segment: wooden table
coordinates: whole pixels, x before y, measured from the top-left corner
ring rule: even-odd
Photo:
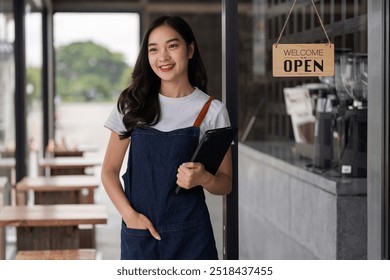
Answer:
[[[98,166],[102,164],[102,159],[94,157],[56,157],[54,158],[46,158],[40,159],[39,164],[40,168],[43,168],[49,171],[51,175],[80,175],[85,174],[85,168]]]
[[[0,177],[0,209],[2,208],[4,201],[4,191],[6,187],[7,181],[8,183],[8,178],[6,177]]]
[[[96,260],[96,249],[72,249],[70,250],[41,250],[21,251],[17,252],[16,260]]]
[[[70,149],[56,148],[51,150],[47,149],[47,153],[54,156],[55,157],[77,157],[84,156],[86,152],[87,153],[96,152],[98,151],[98,146],[93,144],[79,144],[75,147]]]
[[[9,194],[6,192],[9,192],[9,179],[6,177],[4,177],[0,176],[0,210],[6,203],[6,196]]]
[[[32,190],[34,193],[34,204],[94,204],[94,190],[98,188],[100,181],[98,177],[91,175],[59,175],[57,176],[51,176],[25,177],[15,185],[17,192],[26,195],[27,191]]]
[[[13,158],[0,158],[0,169],[5,169],[14,168],[16,163],[15,159]]]
[[[15,172],[16,160],[13,158],[0,158],[0,176],[5,176],[12,182],[14,182],[15,176]]]
[[[4,199],[5,193],[6,185],[8,181],[8,178],[4,177],[0,177],[0,210],[4,205],[5,197]],[[0,260],[3,259],[5,259],[5,248],[6,244],[5,236],[5,232],[4,228],[0,227]]]
[[[3,158],[14,158],[15,156],[15,151],[13,150],[9,150],[3,149],[1,150],[0,151],[0,157]]]
[[[87,235],[88,240],[95,237],[95,231],[82,232],[79,227],[83,225],[107,224],[107,214],[105,205],[85,204],[69,205],[56,205],[11,206],[6,206],[0,210],[0,227],[13,226],[17,228],[17,250],[41,250],[70,249],[89,248],[82,245],[80,240],[85,239]],[[94,239],[90,244],[95,245]]]
[[[83,151],[75,150],[56,150],[52,153],[54,157],[81,157],[85,154],[84,153]]]

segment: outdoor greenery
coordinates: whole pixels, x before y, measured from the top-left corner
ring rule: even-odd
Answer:
[[[120,91],[124,89],[129,83],[132,69],[125,63],[123,55],[119,53],[114,53],[106,48],[91,41],[84,42],[76,42],[59,47],[56,51],[56,94],[60,97],[61,101],[70,102],[75,102],[92,100],[97,101],[111,101],[116,98]]]
[[[39,67],[29,67],[28,66],[26,76],[27,74],[27,85],[26,89],[27,93],[27,102],[29,106],[30,108],[34,100],[38,100],[41,96],[41,92],[42,88],[41,83],[41,68]]]
[[[56,93],[60,100],[66,102],[101,101],[111,101],[115,100],[120,92],[130,83],[132,68],[125,63],[123,55],[119,53],[113,53],[106,48],[91,41],[85,42],[77,42],[62,46],[56,51]],[[41,99],[41,67],[27,67],[27,99],[30,107],[35,100]]]

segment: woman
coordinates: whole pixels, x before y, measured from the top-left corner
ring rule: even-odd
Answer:
[[[214,100],[206,94],[207,77],[192,30],[182,18],[175,16],[163,16],[156,19],[150,26],[144,35],[139,55],[132,74],[132,84],[119,95],[118,103],[104,125],[111,130],[111,134],[103,163],[101,177],[105,190],[122,217],[121,246],[121,259],[218,259],[208,210],[205,201],[203,189],[213,194],[224,195],[231,191],[231,178],[232,174],[231,151],[228,151],[215,176],[206,171],[201,163],[188,162],[204,132],[209,129],[231,126],[226,108],[220,101]],[[128,146],[129,150],[127,170],[123,177],[124,191],[119,178],[120,169]],[[177,184],[186,190],[178,194],[174,193]]]

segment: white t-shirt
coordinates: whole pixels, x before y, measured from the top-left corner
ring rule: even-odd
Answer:
[[[197,88],[195,88],[194,92],[187,96],[178,98],[172,98],[159,94],[159,98],[161,109],[161,114],[160,121],[152,127],[158,130],[165,132],[192,126],[204,105],[209,100],[209,95]],[[225,105],[220,101],[214,99],[211,103],[208,111],[200,127],[200,137],[202,137],[205,131],[211,129],[226,127],[230,126],[230,119]],[[122,120],[123,116],[115,106],[104,124],[105,127],[120,134],[121,132],[126,130]]]

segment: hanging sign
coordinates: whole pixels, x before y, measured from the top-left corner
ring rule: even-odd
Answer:
[[[334,44],[331,43],[315,5],[313,0],[311,1],[320,23],[323,31],[329,43],[319,44],[279,44],[282,35],[290,16],[296,2],[296,0],[294,0],[281,32],[277,41],[273,46],[272,52],[273,60],[273,77],[291,77],[330,76],[334,76]]]
[[[334,76],[334,44],[273,44],[273,77],[296,76]]]

